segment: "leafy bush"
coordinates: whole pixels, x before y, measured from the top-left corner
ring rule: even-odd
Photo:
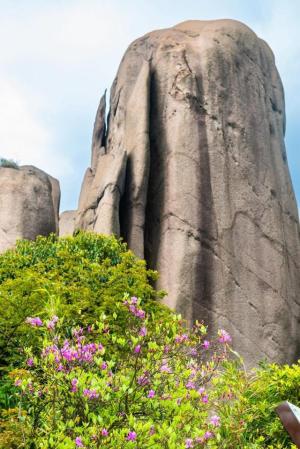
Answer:
[[[47,237],[39,237],[34,241],[19,241],[15,249],[0,255],[0,367],[4,368],[18,363],[20,348],[34,344],[35,333],[29,331],[24,323],[27,316],[39,315],[43,319],[52,314],[55,308],[62,315],[66,326],[79,325],[86,325],[95,320],[103,312],[108,313],[113,311],[117,300],[121,299],[125,292],[132,294],[136,293],[142,300],[145,310],[151,309],[152,313],[166,316],[170,313],[167,308],[155,301],[164,293],[155,291],[151,283],[157,276],[156,272],[147,269],[145,262],[136,258],[132,252],[127,250],[126,245],[115,238],[91,233],[78,233],[75,237],[59,238],[54,235]],[[123,326],[127,326],[124,320]]]
[[[212,378],[217,375],[220,365],[226,358],[229,335],[224,331],[220,331],[216,339],[210,342],[206,341],[206,327],[198,322],[191,331],[187,330],[180,316],[172,315],[167,319],[160,320],[142,309],[141,301],[127,295],[124,301],[115,303],[113,320],[104,315],[93,325],[84,330],[78,327],[67,333],[62,319],[56,316],[45,322],[38,317],[28,317],[27,323],[43,341],[41,353],[37,353],[33,348],[26,349],[26,362],[23,370],[15,370],[12,374],[20,391],[20,410],[25,409],[24,418],[18,429],[18,435],[23,428],[24,441],[18,448],[69,449],[81,448],[92,449],[103,447],[108,449],[159,448],[179,449],[207,447],[216,448],[218,443],[219,418],[216,414],[220,400],[211,384]],[[125,313],[127,325],[121,334],[118,330]],[[6,442],[11,443],[12,439],[6,438]]]
[[[285,449],[292,448],[296,449],[274,409],[282,402],[288,400],[296,405],[300,405],[300,364],[295,364],[291,366],[286,365],[282,366],[274,364],[264,364],[250,373],[240,368],[239,364],[229,362],[224,375],[215,380],[226,398],[234,401],[230,403],[230,407],[226,402],[220,411],[222,426],[220,430],[223,443],[221,448],[228,449],[257,449],[261,448],[270,449]]]
[[[17,162],[11,159],[1,158],[0,159],[0,167],[11,168],[15,169],[19,169],[19,166]]]

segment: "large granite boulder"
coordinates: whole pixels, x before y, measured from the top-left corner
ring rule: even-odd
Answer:
[[[151,32],[131,44],[123,58],[111,91],[108,127],[105,131],[105,104],[103,99],[97,114],[94,135],[92,166],[87,172],[80,201],[80,212],[76,227],[119,233],[140,257],[145,257],[149,265],[160,272],[158,287],[168,290],[166,303],[181,313],[191,322],[196,319],[207,321],[212,332],[222,326],[232,334],[234,346],[250,365],[263,358],[280,362],[292,361],[299,357],[300,341],[300,261],[298,213],[288,168],[284,142],[285,118],[283,89],[271,49],[246,26],[234,20],[184,22],[172,28]]]
[[[9,248],[13,247],[17,239],[34,239],[39,235],[47,236],[51,233],[58,233],[58,220],[60,196],[60,189],[58,181],[41,170],[32,166],[22,166],[18,169],[4,167],[0,167],[0,253]]]

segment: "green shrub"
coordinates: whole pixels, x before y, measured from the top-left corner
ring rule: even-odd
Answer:
[[[222,448],[227,449],[288,449],[292,448],[296,449],[275,411],[276,406],[280,403],[287,400],[299,406],[300,402],[300,364],[282,366],[274,364],[263,364],[257,369],[247,372],[234,363],[228,363],[225,373],[216,380],[224,396],[235,401],[229,405],[225,404],[219,411],[222,423],[221,434],[223,443]]]
[[[17,162],[11,159],[1,158],[0,159],[0,167],[11,168],[19,170],[19,166]]]
[[[122,298],[125,293],[138,295],[141,299],[144,309],[158,316],[169,316],[169,310],[157,301],[164,294],[154,290],[151,283],[157,276],[156,272],[147,269],[144,261],[140,260],[120,241],[113,237],[80,232],[74,237],[58,238],[54,235],[47,237],[39,237],[34,241],[18,241],[16,248],[0,255],[0,370],[7,371],[18,365],[23,347],[36,345],[35,333],[25,325],[25,317],[38,315],[43,319],[54,314],[54,310],[64,317],[65,326],[81,325],[85,326],[99,317],[102,312],[112,314],[116,302]],[[121,331],[126,327],[126,320],[120,323]]]

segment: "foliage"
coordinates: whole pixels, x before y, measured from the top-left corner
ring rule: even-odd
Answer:
[[[239,363],[229,362],[223,375],[216,380],[219,389],[227,399],[231,399],[230,406],[226,402],[220,411],[222,426],[220,430],[223,443],[221,448],[228,449],[257,449],[261,448],[276,449],[296,449],[276,413],[275,409],[279,403],[288,400],[296,405],[300,405],[300,365],[296,364],[289,366],[263,363],[259,368],[248,372],[241,368]]]
[[[191,332],[186,330],[182,321],[157,301],[164,293],[153,290],[152,283],[157,273],[146,269],[145,262],[138,259],[118,239],[87,233],[78,233],[74,238],[40,237],[34,242],[20,241],[15,249],[0,255],[0,371],[11,374],[2,376],[0,382],[0,449],[74,449],[82,446],[87,449],[106,448],[144,449],[204,447],[228,449],[296,449],[273,409],[284,400],[300,405],[300,365],[284,366],[265,364],[247,373],[240,362],[225,361],[229,336],[223,331],[214,342],[208,342],[204,325],[198,323]],[[135,293],[140,299],[130,298]],[[21,366],[25,356],[27,364]]]
[[[0,449],[18,449],[24,447],[26,440],[29,435],[29,430],[27,424],[27,415],[25,411],[20,411],[19,408],[12,408],[8,410],[3,409],[0,412]]]
[[[0,159],[0,167],[8,168],[19,169],[19,166],[17,162],[11,159],[1,158]]]
[[[49,237],[39,237],[34,241],[19,241],[15,249],[0,255],[0,369],[8,371],[13,366],[17,366],[20,359],[20,350],[25,346],[33,346],[37,344],[35,333],[29,330],[24,323],[27,316],[39,315],[43,319],[52,314],[55,308],[64,318],[64,326],[70,326],[76,324],[86,326],[104,312],[110,316],[114,309],[116,301],[120,300],[125,292],[132,294],[136,293],[141,299],[144,308],[159,316],[168,316],[168,309],[155,300],[162,296],[163,292],[156,292],[151,284],[157,277],[156,272],[147,269],[144,261],[140,260],[117,238],[87,233],[79,233],[74,237],[58,239],[54,234]],[[127,323],[123,320],[120,324],[125,327]]]
[[[35,449],[72,449],[79,448],[94,449],[102,447],[109,449],[157,448],[176,449],[208,447],[218,448],[220,421],[215,412],[218,408],[220,400],[212,386],[212,378],[217,375],[221,364],[226,358],[229,335],[221,330],[215,340],[206,341],[206,327],[201,323],[196,323],[192,330],[187,330],[180,316],[172,315],[168,318],[160,321],[150,313],[143,311],[140,299],[126,295],[125,300],[116,303],[112,321],[104,314],[96,323],[86,329],[77,327],[66,333],[62,318],[55,316],[43,323],[40,317],[29,317],[26,321],[43,341],[41,352],[37,353],[31,348],[27,348],[25,370],[16,370],[12,374],[19,389],[20,409],[25,405],[26,419],[24,426],[24,443],[17,447]],[[126,313],[126,329],[120,323]],[[119,333],[118,328],[122,328],[123,334]]]

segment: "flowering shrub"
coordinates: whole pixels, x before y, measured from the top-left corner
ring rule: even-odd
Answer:
[[[144,310],[140,299],[126,295],[122,301],[116,303],[112,320],[103,314],[100,320],[87,328],[75,327],[66,333],[63,321],[56,316],[44,321],[39,317],[28,317],[26,321],[42,341],[41,350],[38,354],[31,348],[27,348],[24,370],[15,370],[11,375],[19,391],[19,408],[26,407],[26,416],[23,420],[24,434],[24,448],[43,449],[109,448],[113,449],[154,448],[184,449],[189,448],[218,447],[220,420],[218,409],[224,398],[212,387],[212,380],[218,373],[227,356],[230,335],[221,330],[214,340],[208,340],[206,327],[201,323],[196,323],[192,330],[188,330],[180,316],[171,315],[168,320],[158,320]],[[115,332],[120,318],[125,312],[127,325],[122,334]]]

